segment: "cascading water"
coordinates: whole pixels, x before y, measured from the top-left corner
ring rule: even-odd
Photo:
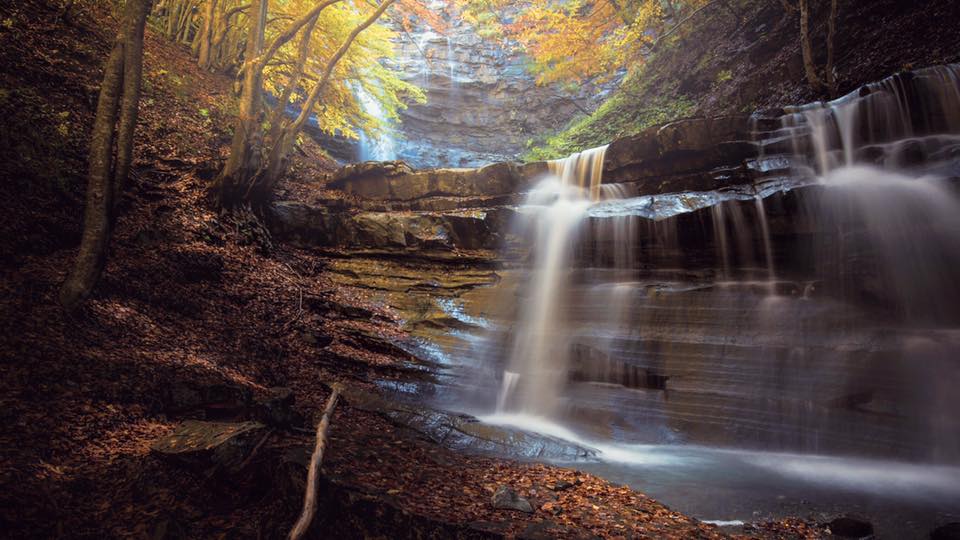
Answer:
[[[711,497],[676,496],[676,478],[761,505],[777,493],[809,500],[811,489],[827,501],[841,501],[855,491],[878,497],[924,498],[923,508],[943,513],[945,500],[960,500],[960,399],[954,389],[960,386],[960,202],[956,180],[960,175],[960,67],[948,66],[898,76],[863,88],[836,101],[787,110],[782,117],[756,119],[758,157],[781,177],[761,176],[757,184],[709,192],[638,196],[632,184],[601,184],[604,148],[550,163],[551,177],[531,192],[522,210],[520,236],[530,240],[532,265],[519,278],[516,312],[489,337],[503,373],[491,423],[506,423],[594,446],[607,464],[582,466],[642,486],[644,490],[705,517],[750,518]],[[738,491],[719,470],[744,478],[749,491]],[[785,174],[793,191],[781,193],[778,182]]]
[[[848,236],[846,250],[866,250],[876,254],[878,277],[894,306],[907,320],[942,321],[952,312],[960,290],[953,270],[960,261],[960,201],[955,187],[944,178],[955,176],[960,148],[960,66],[951,65],[895,76],[870,85],[830,103],[810,105],[790,110],[781,119],[782,129],[791,133],[798,174],[814,174],[827,189],[820,211],[822,220],[833,223]]]
[[[549,162],[550,175],[531,191],[524,205],[530,219],[525,225],[531,228],[534,245],[534,267],[529,278],[528,297],[521,308],[518,324],[514,330],[513,343],[498,402],[498,414],[512,411],[550,417],[556,412],[560,390],[567,377],[570,341],[565,326],[565,316],[569,309],[565,292],[569,286],[572,247],[591,202],[591,195],[599,193],[605,146],[572,155],[566,159]]]
[[[360,85],[356,85],[354,89],[355,94],[363,111],[367,114],[377,119],[384,127],[383,131],[375,138],[363,132],[360,133],[359,147],[359,161],[388,161],[396,159],[396,141],[392,132],[391,121],[387,116],[380,102],[366,89]]]

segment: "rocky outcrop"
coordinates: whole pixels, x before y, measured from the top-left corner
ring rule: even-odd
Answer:
[[[634,194],[641,195],[687,191],[705,191],[749,183],[757,176],[748,164],[757,154],[756,146],[752,141],[751,119],[746,116],[719,117],[682,120],[650,128],[636,135],[614,141],[607,149],[604,164],[604,183],[626,183],[635,185]]]
[[[311,206],[294,202],[280,202],[274,206],[271,222],[272,231],[282,238],[316,246],[397,250],[423,249],[444,250],[467,249],[491,249],[502,247],[515,213],[513,208],[548,169],[546,162],[522,164],[505,162],[474,168],[416,170],[403,161],[353,163],[333,173],[327,180],[327,185],[356,197],[360,201],[352,206]],[[635,136],[614,141],[607,150],[604,169],[604,184],[619,184],[623,191],[633,197],[656,193],[688,191],[706,191],[752,185],[776,174],[777,170],[761,172],[753,163],[757,147],[750,141],[750,119],[745,116],[709,119],[688,119],[649,129]]]
[[[364,198],[381,200],[404,201],[442,196],[471,197],[506,195],[522,190],[526,179],[532,176],[538,166],[522,166],[512,163],[498,163],[475,169],[439,169],[413,170],[405,162],[365,162],[344,167],[332,175],[327,185]]]
[[[443,213],[336,211],[296,202],[282,202],[273,206],[270,220],[273,233],[283,239],[306,245],[335,248],[374,249],[399,251],[414,250],[433,250],[448,251],[456,249],[494,249],[498,246],[511,211],[505,208],[450,211]]]
[[[757,155],[757,145],[751,141],[752,131],[751,118],[747,116],[689,119],[650,128],[636,135],[616,140],[608,146],[604,162],[604,184],[621,183],[635,185],[635,195],[686,191],[701,191],[749,183],[757,176],[749,164]],[[518,164],[508,162],[498,163],[475,169],[437,169],[415,170],[403,161],[388,162],[368,162],[349,165],[337,171],[328,179],[328,186],[365,198],[388,201],[409,201],[445,196],[464,198],[513,194],[527,190],[548,168],[545,162]]]

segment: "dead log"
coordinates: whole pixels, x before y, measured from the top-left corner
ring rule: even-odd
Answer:
[[[317,485],[320,472],[320,466],[323,457],[330,420],[339,397],[341,389],[340,384],[333,384],[332,392],[327,402],[321,419],[317,427],[316,436],[316,441],[309,466],[302,513],[288,536],[288,540],[300,540],[304,535],[309,527],[316,512],[317,490]]]

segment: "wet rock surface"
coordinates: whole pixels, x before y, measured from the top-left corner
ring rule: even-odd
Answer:
[[[588,459],[596,456],[596,450],[551,437],[511,428],[504,428],[482,423],[470,415],[452,413],[430,408],[423,405],[396,401],[352,387],[343,394],[352,406],[381,415],[396,423],[414,431],[438,444],[453,449],[469,452],[508,456],[516,458],[532,458],[569,461]]]

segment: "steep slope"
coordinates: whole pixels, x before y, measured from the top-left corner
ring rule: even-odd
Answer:
[[[787,14],[777,0],[746,0],[739,3],[744,16],[740,22],[718,4],[704,10],[658,47],[645,65],[592,114],[575,118],[566,127],[535,142],[525,157],[529,159],[557,158],[639,132],[646,127],[685,117],[748,113],[754,110],[807,102],[823,98],[811,91],[804,77],[799,39],[798,16]],[[906,2],[883,0],[871,2],[842,2],[838,23],[836,68],[840,96],[870,81],[878,80],[900,70],[954,62],[960,60],[960,35],[956,22],[960,17],[960,4],[949,0]],[[812,37],[819,66],[825,62],[826,16],[827,2],[813,2]]]

